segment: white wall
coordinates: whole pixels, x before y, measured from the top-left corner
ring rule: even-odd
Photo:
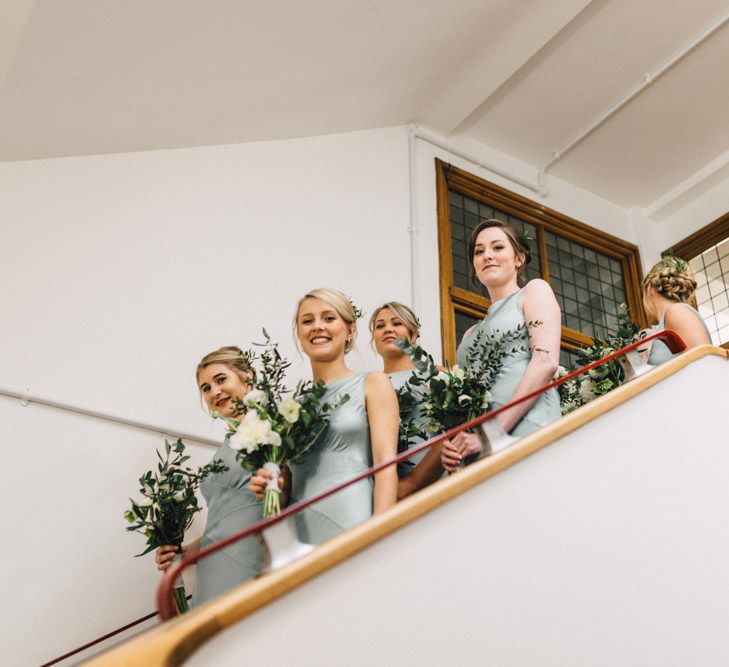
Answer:
[[[726,177],[707,190],[702,192],[696,197],[680,208],[660,220],[657,225],[658,237],[661,251],[668,249],[701,228],[729,212],[729,177]]]
[[[0,311],[0,386],[66,401],[219,439],[224,429],[205,415],[198,398],[193,371],[202,354],[222,345],[258,342],[264,325],[294,362],[293,377],[307,375],[308,367],[294,351],[290,326],[294,301],[311,287],[332,286],[345,291],[367,312],[384,299],[411,300],[406,129],[393,129],[270,143],[0,164],[0,285],[4,291]],[[157,577],[151,556],[135,560],[144,538],[125,533],[122,514],[141,474],[154,465],[153,449],[162,445],[163,436],[36,405],[21,407],[19,400],[0,398],[0,437],[6,481],[0,487],[6,542],[0,587],[6,617],[2,656],[11,664],[46,661],[151,611]],[[377,367],[363,322],[359,352],[349,356],[354,369]],[[197,447],[199,463],[210,458],[210,447]]]

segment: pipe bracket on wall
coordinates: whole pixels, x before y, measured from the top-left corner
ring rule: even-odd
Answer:
[[[30,405],[31,399],[31,395],[29,387],[25,387],[20,400],[22,406],[26,407]]]

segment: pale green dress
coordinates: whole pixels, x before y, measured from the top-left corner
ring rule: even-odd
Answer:
[[[208,507],[207,521],[200,545],[202,549],[245,529],[262,518],[262,505],[248,489],[248,483],[252,474],[241,467],[235,457],[237,453],[228,446],[228,436],[225,441],[210,461],[221,459],[228,467],[228,471],[208,476],[199,485]],[[192,599],[193,605],[197,606],[234,588],[259,574],[262,566],[262,555],[258,540],[255,535],[236,542],[200,560],[197,566],[195,591]]]
[[[467,354],[479,329],[484,330],[484,335],[493,334],[499,335],[514,329],[526,322],[520,306],[523,292],[522,288],[516,292],[502,299],[493,302],[489,308],[487,316],[465,336],[458,348],[457,355],[458,364],[465,367]],[[528,332],[525,330],[519,339],[507,344],[510,349],[514,350],[521,345],[526,351],[516,353],[506,358],[503,367],[497,376],[491,391],[493,401],[490,410],[500,407],[508,403],[523,375],[531,358],[531,350],[529,345]],[[553,388],[541,394],[537,401],[510,432],[512,435],[520,437],[527,435],[556,420],[561,416],[558,392]]]
[[[415,466],[423,460],[429,451],[427,449],[410,457],[399,463],[397,467],[398,477],[402,478],[410,474]],[[412,419],[419,427],[424,428],[426,421],[422,414],[422,409],[420,404],[419,404],[410,409],[406,409],[400,413],[400,419],[404,421]],[[397,392],[403,387],[412,376],[414,371],[410,370],[406,370],[388,374],[394,389]],[[423,442],[423,438],[414,438],[411,447]],[[413,387],[413,391],[417,391],[417,387]],[[403,452],[398,451],[398,454]]]
[[[649,365],[661,365],[675,356],[669,349],[663,341],[658,340],[654,340],[652,344],[648,360]],[[711,335],[703,318],[698,311],[688,304],[676,302],[689,309],[698,318],[707,334],[708,342],[711,342]],[[651,332],[654,333],[665,329],[665,311],[658,324]]]
[[[328,384],[321,401],[332,403],[345,394],[349,395],[349,400],[333,412],[329,424],[317,443],[304,456],[303,461],[291,464],[292,480],[291,504],[305,499],[344,482],[361,473],[372,465],[372,457],[368,418],[366,410],[364,392],[367,372],[342,378]],[[304,509],[296,515],[295,522],[299,538],[306,543],[317,544],[370,517],[373,512],[373,481],[371,476]]]

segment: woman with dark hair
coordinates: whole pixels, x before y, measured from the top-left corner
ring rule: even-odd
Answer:
[[[491,301],[487,316],[465,334],[457,352],[458,361],[462,366],[479,329],[485,336],[498,335],[527,324],[521,339],[508,344],[512,354],[508,356],[492,387],[492,410],[526,395],[550,382],[558,366],[561,330],[561,312],[550,285],[540,278],[526,282],[526,267],[531,257],[528,245],[510,226],[499,220],[484,220],[474,229],[469,246],[472,281],[485,287]],[[560,418],[559,396],[554,388],[534,398],[524,401],[496,416],[505,432],[518,436],[524,436]],[[442,461],[445,468],[451,471],[466,457],[481,452],[483,446],[475,434],[461,433],[443,446]]]

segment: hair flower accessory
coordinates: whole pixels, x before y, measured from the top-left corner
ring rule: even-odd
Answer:
[[[524,247],[528,248],[530,243],[534,240],[526,229],[522,229],[517,232],[517,236]]]
[[[354,311],[355,321],[358,320],[363,317],[363,311],[357,306],[355,304],[351,298],[349,298],[349,302],[352,307],[353,311]]]

